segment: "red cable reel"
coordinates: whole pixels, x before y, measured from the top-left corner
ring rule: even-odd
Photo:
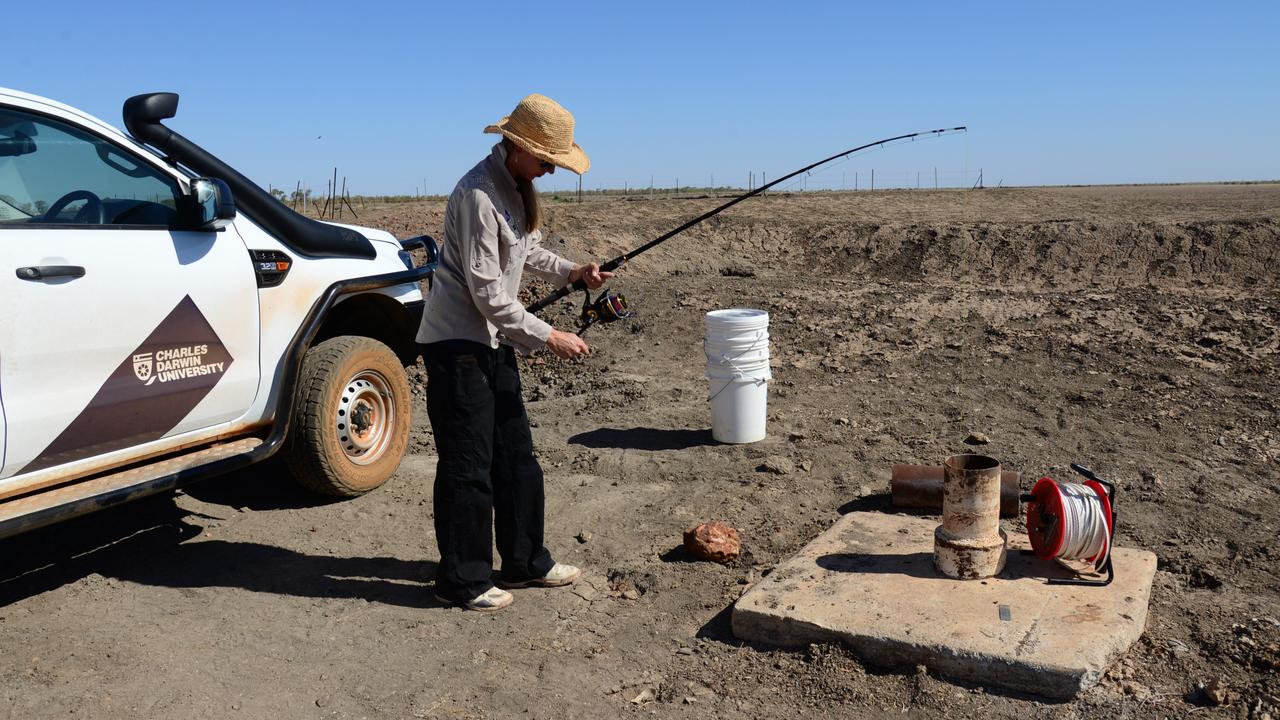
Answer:
[[[1111,560],[1111,548],[1116,526],[1113,505],[1115,490],[1114,485],[1098,477],[1087,468],[1073,463],[1071,468],[1088,478],[1083,484],[1060,483],[1048,477],[1040,477],[1029,495],[1022,496],[1027,503],[1026,523],[1029,540],[1036,555],[1042,559],[1055,560],[1074,571],[1067,561],[1084,561],[1091,564],[1095,572],[1106,572],[1107,577],[1104,581],[1066,578],[1050,578],[1050,584],[1109,585],[1114,575]]]

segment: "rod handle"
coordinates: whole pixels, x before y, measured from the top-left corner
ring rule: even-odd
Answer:
[[[529,305],[525,308],[528,313],[536,313],[572,293],[587,289],[586,282],[581,279],[565,286]],[[600,270],[610,273],[625,263],[627,257],[623,255],[610,260],[602,264]]]
[[[567,285],[542,298],[526,307],[526,311],[530,313],[536,313],[557,301],[565,297],[573,291],[585,288],[585,282],[581,280]]]

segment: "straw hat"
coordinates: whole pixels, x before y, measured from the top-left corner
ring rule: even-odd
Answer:
[[[499,133],[510,139],[535,157],[581,175],[590,168],[590,162],[586,154],[573,140],[574,118],[569,112],[551,98],[535,93],[524,97],[511,113],[496,123],[485,128],[484,133]]]

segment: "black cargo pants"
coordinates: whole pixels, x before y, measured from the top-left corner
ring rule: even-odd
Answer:
[[[441,561],[436,574],[437,595],[464,602],[492,588],[493,542],[496,528],[496,544],[502,561],[501,574],[505,581],[518,582],[545,575],[554,564],[544,544],[544,475],[534,456],[528,420],[522,401],[520,381],[514,351],[505,345],[494,349],[478,342],[450,340],[421,345],[428,375],[428,412],[438,452],[437,474],[434,487],[434,522]]]

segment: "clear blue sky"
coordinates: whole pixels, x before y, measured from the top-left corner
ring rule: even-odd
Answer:
[[[587,188],[708,183],[746,185],[748,171],[777,176],[848,147],[900,133],[966,124],[970,134],[871,153],[808,178],[809,188],[865,185],[873,167],[878,185],[931,184],[935,165],[943,184],[971,183],[980,167],[991,185],[1280,179],[1280,2],[1045,3],[675,2],[297,2],[66,2],[36,11],[27,6],[0,28],[0,85],[58,99],[120,126],[120,103],[131,94],[168,89],[183,96],[173,127],[262,183],[292,188],[298,180],[319,190],[335,164],[354,193],[445,193],[493,142],[480,131],[535,90],[557,99],[578,118],[578,140],[592,159]],[[570,188],[577,177],[563,170],[540,182],[543,189]]]

